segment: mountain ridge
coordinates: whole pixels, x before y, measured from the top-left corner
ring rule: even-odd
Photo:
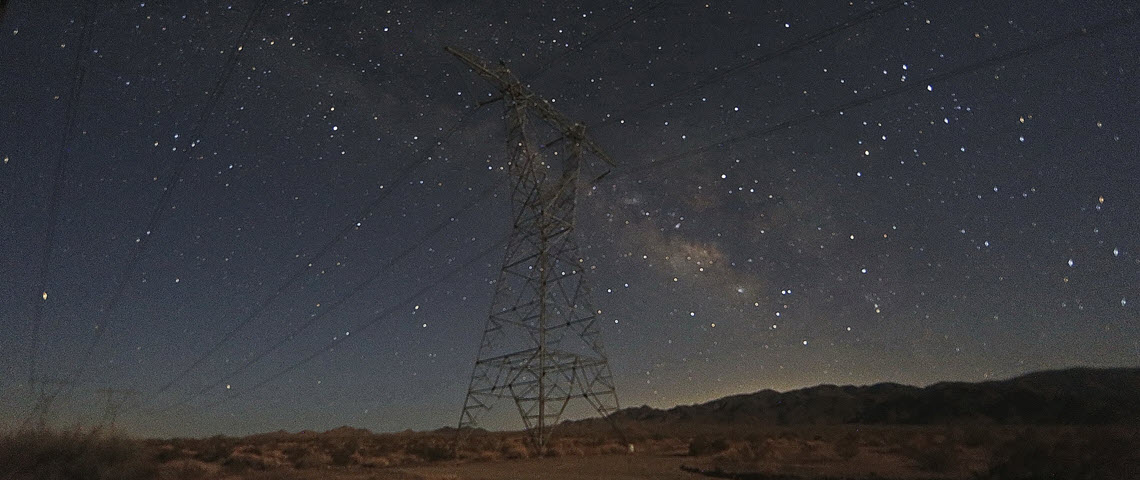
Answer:
[[[644,406],[622,409],[612,415],[619,421],[671,423],[740,423],[760,425],[893,424],[1119,424],[1140,423],[1140,368],[1104,368],[1076,367],[1067,369],[1032,372],[1008,379],[977,382],[944,381],[921,387],[888,382],[862,386],[826,384],[781,392],[768,389],[728,396],[702,403],[661,409]]]

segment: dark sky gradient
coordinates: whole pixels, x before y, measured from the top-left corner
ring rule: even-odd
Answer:
[[[31,359],[38,378],[79,379],[54,405],[57,424],[94,423],[104,411],[97,388],[137,389],[140,402],[119,416],[129,432],[165,436],[331,428],[345,424],[382,431],[455,425],[502,255],[494,245],[509,233],[502,104],[471,108],[493,89],[441,48],[453,44],[506,63],[565,114],[582,121],[620,166],[580,198],[579,232],[622,404],[665,407],[767,388],[782,390],[823,383],[975,381],[1049,368],[1140,365],[1140,193],[1140,51],[1132,2],[804,2],[414,2],[268,1],[231,2],[11,2],[0,28],[0,328],[0,426],[19,426],[37,396],[28,382]],[[880,6],[882,13],[775,57],[764,57]],[[984,60],[1059,37],[1059,41],[987,64]],[[54,221],[51,202],[57,163],[63,166]],[[43,276],[45,241],[54,222],[53,248]],[[77,57],[86,74],[74,97]],[[262,358],[236,375],[224,375],[256,356]],[[489,426],[516,427],[509,414]],[[444,275],[491,249],[453,277]]]

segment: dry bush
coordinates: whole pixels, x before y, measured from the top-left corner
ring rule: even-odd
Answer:
[[[450,459],[454,458],[454,453],[450,442],[442,439],[429,438],[425,438],[410,442],[405,447],[405,452],[421,459],[427,462],[432,462]]]
[[[323,480],[327,478],[323,472],[319,473],[303,473],[288,469],[284,470],[252,471],[243,473],[239,478],[242,480]],[[219,477],[227,480],[235,479],[233,477]],[[214,480],[218,477],[211,477],[210,480]]]
[[[729,449],[730,445],[725,438],[712,438],[705,436],[699,436],[694,438],[690,441],[688,454],[691,456],[702,456],[719,454]]]
[[[507,440],[502,443],[500,447],[500,453],[504,459],[524,459],[530,457],[529,452],[525,444],[517,440]]]
[[[349,440],[328,446],[327,451],[330,456],[332,465],[337,466],[347,466],[353,464],[353,458],[360,449],[360,441],[355,438]]]
[[[319,468],[331,464],[332,460],[331,456],[323,452],[310,448],[305,448],[300,451],[294,451],[295,457],[291,456],[288,457],[292,462],[295,468],[300,469],[304,469]]]
[[[623,444],[611,442],[601,445],[596,452],[604,455],[625,454],[629,453],[629,444]]]
[[[586,454],[584,449],[572,442],[568,442],[563,444],[558,444],[551,449],[552,453],[557,456],[573,456],[578,457],[583,456]]]
[[[351,463],[353,464],[368,468],[381,468],[391,466],[392,462],[386,457],[366,456],[359,452],[352,454]]]
[[[860,437],[858,433],[854,432],[850,432],[840,437],[835,443],[834,448],[836,455],[843,459],[848,460],[853,458],[858,455],[860,448]]]
[[[480,462],[486,462],[499,461],[503,459],[502,454],[498,451],[482,451],[474,453],[473,455],[462,457],[465,459]]]
[[[268,470],[281,468],[291,465],[290,460],[285,453],[275,450],[265,450],[253,445],[244,445],[237,448],[227,457],[223,463],[226,467],[237,470]]]
[[[916,466],[923,471],[939,473],[947,473],[958,467],[960,463],[960,455],[954,442],[945,435],[916,435],[908,442],[901,446],[900,453],[915,462]]]
[[[820,442],[803,440],[799,442],[799,453],[801,457],[814,459],[818,456],[820,448]]]
[[[191,459],[182,459],[165,463],[159,469],[155,477],[157,480],[202,480],[218,478],[221,467],[215,464],[203,462],[199,460]]]
[[[982,478],[1015,480],[1044,478],[1087,479],[1130,479],[1140,477],[1140,435],[1135,431],[1128,432],[1107,430],[1084,432],[1065,431],[1053,432],[1029,430],[1000,446],[993,457],[988,473]]]
[[[377,456],[383,456],[395,453],[401,451],[403,444],[401,440],[384,436],[386,437],[379,437],[370,442],[364,450],[366,453]]]
[[[106,434],[97,429],[87,432],[77,429],[69,431],[24,431],[0,436],[0,478],[59,480],[68,479],[84,480],[119,479],[124,480],[150,478],[154,476],[157,465],[142,455],[141,443],[118,436]]]
[[[195,458],[205,462],[220,463],[227,459],[231,453],[238,444],[238,440],[221,435],[217,435],[198,442]]]
[[[767,457],[767,451],[759,444],[745,441],[730,444],[729,448],[714,456],[715,460],[732,464],[752,464]]]

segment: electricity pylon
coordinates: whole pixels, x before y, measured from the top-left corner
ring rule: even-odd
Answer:
[[[138,392],[132,389],[120,389],[104,388],[95,391],[104,396],[104,403],[105,407],[104,414],[100,421],[99,425],[114,430],[120,408],[137,397]]]
[[[59,390],[70,386],[75,382],[68,380],[53,378],[37,378],[33,380],[33,384],[36,388],[37,399],[33,408],[33,413],[36,417],[37,421],[35,428],[40,431],[45,431],[48,427],[50,417],[52,413],[53,404],[57,397]],[[48,391],[50,387],[57,387],[56,391],[51,393]]]
[[[512,229],[459,423],[460,436],[478,426],[478,418],[499,399],[512,398],[527,430],[529,443],[535,454],[543,455],[553,427],[557,424],[571,399],[584,399],[604,418],[619,408],[613,377],[595,324],[600,313],[590,304],[584,266],[575,239],[575,207],[585,155],[590,154],[612,167],[615,163],[586,135],[585,127],[556,111],[548,102],[531,92],[503,64],[491,66],[467,51],[445,48],[498,89],[506,108],[508,156],[507,167],[511,181]],[[548,133],[556,140],[536,145],[535,134]]]

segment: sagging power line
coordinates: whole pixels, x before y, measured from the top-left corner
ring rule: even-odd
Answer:
[[[194,398],[203,395],[252,366],[263,358],[292,340],[299,334],[321,320],[327,315],[335,311],[356,295],[373,285],[387,274],[399,262],[418,250],[430,239],[434,237],[473,208],[480,205],[489,198],[497,189],[492,186],[483,190],[476,199],[465,203],[463,207],[449,215],[447,220],[435,226],[406,248],[375,269],[375,272],[364,280],[359,282],[345,294],[338,299],[329,303],[319,312],[292,329],[267,348],[247,359],[240,365],[192,394],[175,403],[161,409],[165,411],[187,404]]]
[[[599,159],[607,169],[615,163],[587,134],[585,126],[568,118],[523,85],[505,65],[491,66],[471,53],[452,47],[445,48],[498,90],[505,105],[507,158],[506,165],[510,175],[512,228],[484,330],[460,418],[457,443],[475,427],[497,399],[512,398],[525,425],[531,450],[543,456],[553,428],[557,425],[571,400],[584,400],[605,419],[619,408],[615,385],[597,324],[601,312],[592,306],[584,261],[579,255],[576,234],[576,209],[581,175],[588,156]],[[540,129],[560,139],[546,145],[550,150],[540,154],[534,135]]]
[[[367,221],[379,207],[391,196],[394,189],[383,189],[379,196],[371,201],[313,254],[305,258],[287,279],[272,292],[254,304],[254,308],[202,353],[160,387],[155,393],[148,397],[148,401],[167,391],[210,357],[215,354],[241,330],[265,312],[270,305],[284,294],[286,290],[306,275],[315,263],[326,255],[362,222]],[[470,108],[425,151],[416,155],[417,159],[402,167],[394,176],[393,183],[400,184],[407,180],[415,170],[434,158],[432,154],[437,148],[447,141],[477,112],[477,108]]]
[[[599,131],[620,123],[610,123],[611,120],[623,120],[629,117],[663,105],[683,95],[692,93],[758,66],[791,54],[807,46],[881,16],[907,3],[902,0],[897,0],[859,13],[835,25],[802,38],[780,49],[739,64],[729,67],[717,73],[704,78],[690,85],[643,103],[621,114],[604,117],[594,131]]]
[[[81,378],[90,366],[90,359],[109,327],[111,315],[117,308],[125,292],[126,286],[136,270],[154,232],[168,207],[175,189],[182,177],[182,173],[188,162],[193,156],[193,149],[197,142],[196,137],[201,133],[212,116],[221,96],[235,69],[245,41],[253,26],[267,6],[267,0],[259,0],[250,11],[246,18],[242,28],[229,50],[221,71],[210,92],[205,107],[191,127],[184,153],[177,159],[158,200],[155,204],[140,236],[136,240],[115,282],[114,291],[99,311],[99,320],[95,322],[95,335],[84,350],[79,364],[70,378]],[[57,390],[53,395],[69,395],[75,384],[71,383],[63,390]]]
[[[47,214],[45,235],[36,294],[41,299],[34,304],[28,360],[28,384],[32,385],[37,375],[37,366],[44,313],[49,296],[50,270],[55,248],[59,216],[59,206],[63,185],[66,178],[66,168],[71,156],[72,136],[76,127],[76,112],[80,95],[84,86],[87,70],[84,60],[92,34],[92,18],[97,8],[97,1],[84,2],[81,32],[73,62],[74,74],[66,102],[63,131],[56,157]],[[4,6],[0,5],[0,16]]]
[[[228,390],[228,394],[202,408],[209,409],[252,392],[257,391],[281,377],[312,361],[323,354],[331,351],[343,342],[361,337],[361,332],[365,331],[390,318],[398,312],[408,310],[416,302],[426,295],[465,270],[473,266],[489,254],[503,247],[507,239],[502,239],[485,248],[462,263],[451,269],[432,282],[424,286],[400,302],[385,309],[376,315],[357,325],[351,330],[355,335],[337,337],[317,350],[256,383],[248,387]]]
[[[539,64],[533,72],[529,72],[524,76],[533,82],[547,73],[552,66],[557,62],[576,52],[580,52],[587,46],[596,42],[605,36],[637,21],[639,19],[667,3],[668,0],[660,0],[655,3],[643,9],[632,11],[626,15],[598,31],[588,36],[580,42],[572,49],[567,49],[551,58]]]
[[[624,176],[646,171],[661,172],[661,169],[693,156],[707,152],[717,148],[764,136],[815,120],[836,114],[877,101],[912,91],[925,89],[930,86],[989,67],[995,66],[1008,61],[1038,53],[1053,48],[1066,42],[1130,24],[1136,21],[1137,15],[1132,13],[1091,26],[1078,28],[1013,51],[993,56],[980,61],[960,66],[944,72],[881,91],[876,94],[870,95],[821,110],[816,110],[780,123],[756,129],[722,139],[705,145],[652,160],[625,170],[616,175]]]

